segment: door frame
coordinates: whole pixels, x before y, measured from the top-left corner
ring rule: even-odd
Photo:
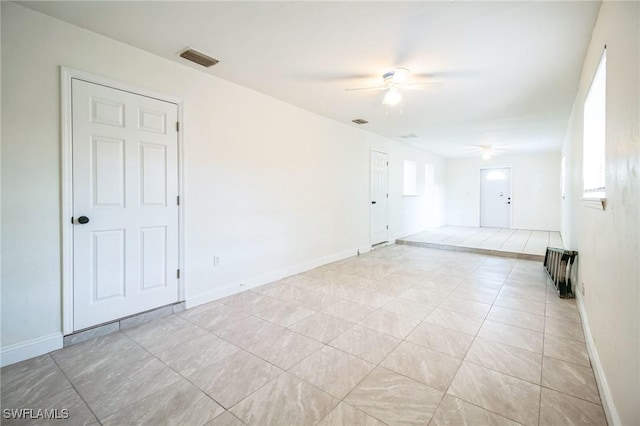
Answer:
[[[372,174],[373,166],[371,157],[373,152],[376,152],[387,156],[387,163],[389,160],[389,153],[378,149],[370,148],[369,153],[369,195],[368,199],[369,207],[369,235],[370,247],[373,247],[372,238],[372,234],[373,214],[371,205],[372,191]],[[387,164],[386,172],[386,176],[387,194],[389,193],[389,168]],[[387,219],[387,226],[389,221],[389,198],[387,197],[386,207]],[[389,234],[389,229],[387,228],[386,233],[386,241],[380,242],[375,244],[382,244],[390,241]]]
[[[479,172],[479,187],[478,210],[478,227],[482,227],[482,170],[509,169],[510,179],[510,183],[509,188],[511,199],[513,194],[513,170],[512,166],[493,166],[491,167],[480,167]],[[509,229],[513,229],[513,210],[510,206],[509,213]],[[509,205],[513,207],[513,204]]]
[[[178,108],[178,119],[180,126],[178,133],[177,149],[178,163],[178,191],[180,198],[178,209],[178,268],[180,268],[180,277],[178,281],[178,290],[177,301],[183,301],[185,297],[186,274],[183,267],[185,263],[184,224],[185,210],[184,193],[184,109],[183,100],[177,97],[151,91],[146,89],[65,66],[60,66],[61,92],[61,143],[60,148],[61,232],[61,270],[62,292],[62,331],[64,336],[73,333],[74,308],[73,297],[74,284],[73,279],[73,256],[74,252],[73,233],[73,226],[70,220],[73,214],[72,143],[72,80],[76,79],[103,86],[175,104]]]

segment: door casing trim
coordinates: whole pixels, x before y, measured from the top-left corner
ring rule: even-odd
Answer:
[[[180,203],[178,207],[178,268],[180,268],[180,278],[178,282],[178,301],[184,301],[187,275],[184,269],[185,261],[184,227],[185,207],[184,162],[184,107],[183,100],[173,96],[151,91],[146,89],[61,65],[60,70],[61,91],[60,95],[61,107],[60,182],[61,204],[60,208],[61,220],[61,272],[62,294],[62,331],[64,336],[73,333],[73,291],[74,287],[73,278],[73,226],[70,220],[73,214],[72,143],[72,79],[76,79],[176,104],[178,108],[178,120],[180,124],[178,135],[178,190],[180,198]]]

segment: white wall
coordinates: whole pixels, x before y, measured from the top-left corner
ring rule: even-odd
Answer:
[[[437,213],[428,216],[425,193],[417,197],[402,197],[402,160],[411,158],[423,167],[426,162],[434,164],[440,183],[444,175],[442,160],[423,151],[372,134],[350,124],[341,124],[225,81],[13,4],[2,2],[2,348],[35,340],[61,332],[60,221],[60,180],[60,106],[59,67],[63,65],[183,99],[185,107],[185,155],[186,263],[183,267],[187,298],[191,305],[240,290],[241,282],[247,287],[336,258],[354,254],[369,245],[369,152],[372,147],[390,153],[390,235],[395,236],[423,230],[429,223],[434,226],[443,224],[444,212],[441,195],[428,207]],[[213,268],[213,255],[220,257],[221,266]]]
[[[640,423],[640,272],[640,206],[640,138],[639,134],[640,112],[640,2],[603,2],[587,53],[570,124],[567,131],[563,151],[567,158],[566,197],[562,204],[563,214],[562,230],[567,246],[579,251],[579,280],[584,293],[578,290],[578,302],[583,314],[583,320],[589,325],[587,340],[592,352],[592,362],[599,377],[601,395],[608,408],[607,413],[611,424],[636,425]],[[606,159],[606,210],[590,208],[581,201],[582,185],[582,149],[583,103],[606,43],[607,50]]]
[[[480,218],[480,168],[511,167],[512,171],[512,229],[522,229],[556,231],[560,230],[560,153],[540,153],[538,154],[508,155],[499,155],[487,160],[482,160],[479,155],[475,157],[446,159],[447,224],[454,226],[479,226]]]

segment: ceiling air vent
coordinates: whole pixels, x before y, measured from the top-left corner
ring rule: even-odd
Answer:
[[[409,133],[411,134],[400,135],[400,138],[405,139],[417,138],[418,136],[414,133]]]
[[[369,121],[360,118],[358,119],[351,120],[353,121],[351,122],[358,124],[358,125],[367,124],[368,122]]]
[[[188,49],[180,54],[181,57],[193,62],[194,62],[207,68],[217,64],[220,61],[204,54],[193,49]]]

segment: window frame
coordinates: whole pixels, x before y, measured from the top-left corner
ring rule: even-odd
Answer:
[[[606,130],[607,66],[607,51],[605,46],[585,98],[583,106],[583,123],[582,146],[583,150],[582,185],[582,201],[586,206],[601,209],[605,209],[606,199]],[[598,173],[597,186],[587,186],[587,173]],[[591,138],[587,139],[587,135],[593,133],[594,128],[602,139],[595,140]],[[591,124],[594,117],[602,120],[597,127]],[[597,96],[602,103],[595,105],[589,102]]]

